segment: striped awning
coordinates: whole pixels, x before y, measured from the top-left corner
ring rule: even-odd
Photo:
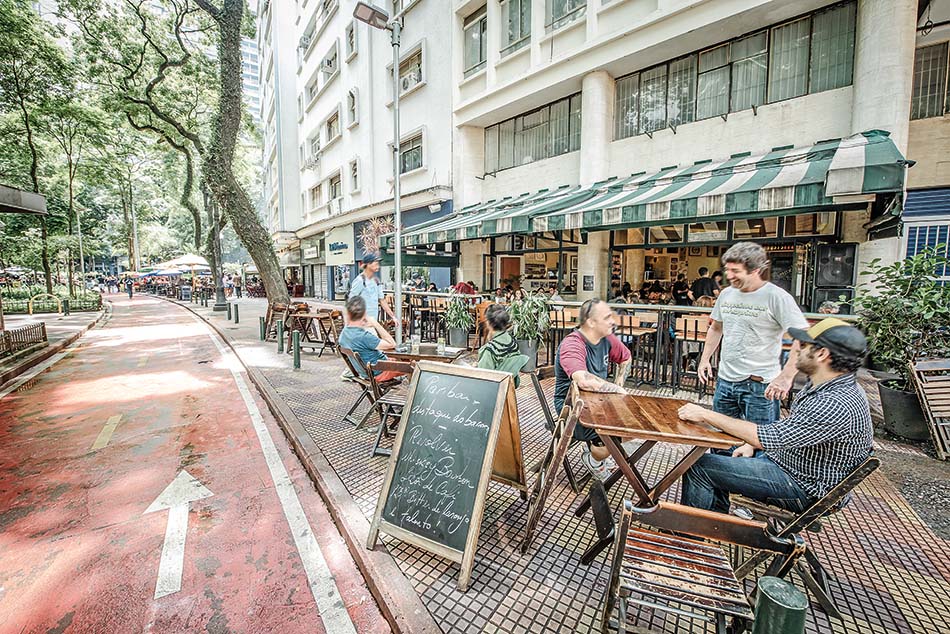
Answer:
[[[828,140],[803,148],[777,148],[764,155],[737,154],[722,162],[702,161],[686,167],[668,167],[652,173],[636,175],[627,179],[622,188],[606,187],[588,199],[566,208],[533,216],[530,230],[535,233],[565,229],[600,229],[616,226],[644,226],[720,220],[739,215],[783,215],[799,213],[853,201],[852,196],[902,191],[906,162],[886,132],[874,130],[843,139]]]

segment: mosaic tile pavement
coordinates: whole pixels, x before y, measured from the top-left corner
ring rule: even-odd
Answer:
[[[480,632],[595,632],[607,572],[604,554],[590,566],[580,565],[579,558],[595,534],[590,515],[577,519],[571,511],[577,500],[562,475],[553,491],[530,552],[522,556],[518,548],[526,519],[527,505],[513,489],[491,482],[470,588],[465,594],[457,590],[458,565],[384,535],[384,542],[445,633]],[[876,472],[867,479],[846,509],[827,520],[822,532],[805,536],[831,574],[832,592],[846,619],[842,622],[828,619],[820,609],[811,608],[805,630],[811,634],[950,633],[950,543],[934,535],[884,476]],[[358,386],[338,379],[345,368],[339,359],[325,356],[319,360],[305,355],[304,371],[293,372],[276,352],[262,359],[261,343],[233,332],[247,343],[255,364],[295,413],[332,465],[367,518],[372,517],[387,464],[385,457],[369,458],[375,428],[355,429],[341,418],[358,394]],[[526,380],[517,393],[526,467],[537,463],[548,443],[537,398]],[[636,624],[648,632],[713,632],[702,623],[644,609],[637,615]],[[646,456],[645,472],[654,476],[666,472],[683,451],[679,446],[663,445]],[[609,493],[614,506],[630,492],[618,485]],[[545,384],[549,398],[554,384]],[[679,496],[676,486],[667,495]]]

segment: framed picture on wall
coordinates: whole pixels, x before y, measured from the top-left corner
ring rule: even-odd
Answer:
[[[688,251],[688,255],[691,256],[701,256],[703,255],[703,251],[702,247],[689,247]]]
[[[706,249],[706,257],[719,257],[719,247],[715,246],[707,246]]]
[[[578,255],[571,255],[569,259],[569,264],[568,269],[571,271],[576,271],[578,264]]]

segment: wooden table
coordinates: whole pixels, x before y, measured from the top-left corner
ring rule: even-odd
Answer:
[[[423,360],[451,363],[461,356],[467,350],[464,348],[459,348],[446,346],[444,354],[438,354],[435,350],[434,344],[430,352],[428,348],[424,347],[417,353],[413,353],[407,350],[402,351],[398,350],[389,350],[385,352],[386,356],[392,359],[404,361],[415,362]]]
[[[725,449],[742,444],[741,440],[708,426],[681,420],[678,415],[678,409],[689,401],[653,396],[581,392],[580,396],[585,405],[580,416],[580,424],[595,429],[619,467],[603,482],[606,490],[624,476],[639,498],[638,507],[652,507],[658,503],[660,495],[676,482],[709,448]],[[686,455],[665,475],[651,486],[635,464],[661,442],[692,446]],[[620,443],[628,439],[642,440],[642,444],[627,458]],[[590,506],[590,499],[588,495],[574,513],[580,518]]]
[[[315,312],[295,313],[288,315],[286,328],[287,342],[286,350],[288,354],[292,352],[292,331],[297,330],[302,332],[301,347],[309,347],[316,351],[319,347],[318,358],[328,348],[335,349],[337,345],[337,335],[336,328],[332,322],[340,315],[339,311],[327,309],[319,309]]]

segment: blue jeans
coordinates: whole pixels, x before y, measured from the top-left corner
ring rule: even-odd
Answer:
[[[795,512],[801,512],[810,505],[811,499],[785,471],[763,453],[750,458],[734,457],[707,452],[684,474],[681,500],[684,505],[724,513],[729,512],[729,493],[735,493]]]
[[[767,399],[764,394],[768,384],[747,379],[737,382],[726,381],[720,378],[717,383],[713,401],[713,410],[731,417],[740,419],[761,425],[772,423],[779,419],[780,407],[780,401]]]

